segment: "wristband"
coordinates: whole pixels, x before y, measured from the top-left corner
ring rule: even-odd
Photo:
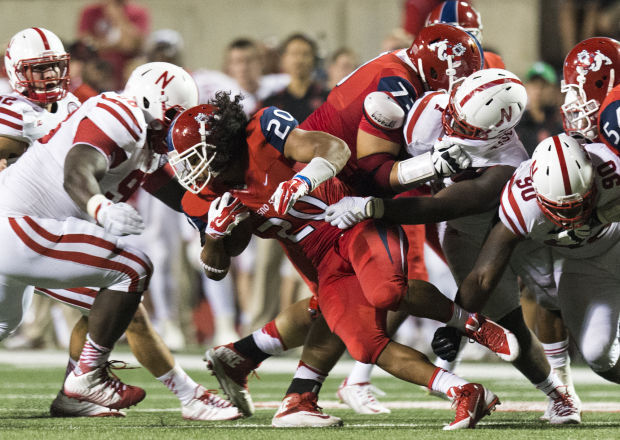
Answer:
[[[309,185],[310,191],[314,190],[319,185],[330,178],[334,177],[337,173],[336,167],[329,161],[322,157],[315,157],[295,176],[304,180],[310,183]]]
[[[419,184],[433,179],[437,177],[436,171],[431,158],[431,153],[429,152],[398,162],[398,180],[401,185],[409,185],[414,183]]]
[[[379,198],[370,197],[365,206],[365,215],[369,218],[379,219],[383,217],[384,213],[384,206],[383,199]]]
[[[102,204],[106,202],[110,202],[108,198],[107,198],[102,194],[94,194],[88,201],[86,205],[86,210],[89,215],[98,222],[97,215],[100,208]]]
[[[223,269],[218,269],[210,266],[206,264],[200,259],[200,264],[203,269],[218,274],[222,274],[227,273],[228,269],[228,267]]]

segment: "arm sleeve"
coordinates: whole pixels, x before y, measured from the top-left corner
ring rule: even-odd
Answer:
[[[260,117],[260,127],[263,135],[267,142],[278,150],[282,154],[284,154],[284,146],[288,137],[292,130],[298,126],[298,122],[291,114],[287,112],[272,106],[265,109]]]

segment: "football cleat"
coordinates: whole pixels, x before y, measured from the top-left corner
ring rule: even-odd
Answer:
[[[53,417],[124,417],[127,415],[123,412],[118,410],[113,410],[103,406],[92,403],[71,398],[65,395],[62,390],[59,391],[50,408],[50,415]]]
[[[453,406],[456,410],[456,416],[454,421],[443,428],[444,430],[473,429],[479,420],[485,416],[490,414],[500,402],[496,395],[479,384],[475,383],[469,383],[464,385],[452,387],[447,392],[448,397],[452,399]]]
[[[272,426],[277,427],[331,427],[342,426],[342,419],[323,413],[321,409],[318,405],[318,397],[316,393],[310,392],[306,392],[302,394],[294,393],[286,395],[272,420]]]
[[[519,356],[519,345],[516,336],[510,331],[496,323],[477,313],[470,315],[465,324],[465,335],[469,338],[486,347],[495,353],[502,359],[508,362],[514,361]]]
[[[144,399],[146,392],[141,388],[125,384],[115,375],[110,370],[115,362],[111,361],[103,364],[97,368],[91,371],[77,375],[75,370],[70,373],[65,380],[63,393],[67,396],[82,401],[86,401],[107,407],[111,409],[120,409],[129,407],[135,405]]]
[[[550,399],[547,410],[549,418],[549,422],[552,424],[577,424],[581,423],[580,406],[580,401],[578,405],[575,399],[566,386],[562,386],[556,388],[553,392],[548,395]]]
[[[234,347],[232,343],[229,344],[216,347],[208,350],[205,354],[205,360],[207,363],[207,367],[216,377],[222,389],[233,405],[237,407],[247,418],[253,414],[255,410],[252,398],[248,390],[247,381],[248,376],[257,366],[249,359],[240,354]]]
[[[234,420],[243,417],[243,414],[229,402],[221,398],[210,391],[199,385],[196,389],[194,398],[188,403],[182,405],[182,418],[189,420]]]
[[[347,384],[347,378],[338,387],[337,395],[342,403],[344,403],[353,409],[356,413],[363,414],[372,414],[391,413],[391,410],[384,406],[375,398],[375,394],[385,396],[385,393],[368,382],[355,384]]]

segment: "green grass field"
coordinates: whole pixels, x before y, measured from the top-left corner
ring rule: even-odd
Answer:
[[[0,352],[0,439],[85,439],[94,438],[123,440],[128,439],[278,439],[282,438],[307,439],[347,439],[372,438],[377,440],[442,438],[515,440],[520,439],[620,439],[620,386],[595,380],[576,387],[585,407],[582,424],[577,426],[555,427],[539,420],[544,402],[543,396],[518,375],[507,377],[495,374],[498,364],[477,364],[470,369],[490,378],[486,380],[476,378],[494,391],[503,402],[493,414],[480,422],[476,431],[443,432],[441,427],[454,417],[448,404],[427,395],[415,386],[378,374],[373,383],[388,394],[380,400],[392,407],[392,413],[374,416],[357,415],[336,402],[335,391],[343,376],[338,374],[328,377],[321,394],[320,402],[327,412],[343,418],[345,426],[341,428],[319,429],[271,429],[271,419],[292,375],[294,365],[291,361],[291,373],[271,373],[262,367],[259,379],[251,379],[250,386],[258,410],[253,417],[231,422],[192,422],[181,419],[178,400],[143,368],[122,371],[120,375],[126,382],[146,388],[147,397],[141,404],[127,411],[127,418],[91,418],[62,419],[49,417],[49,406],[59,388],[64,370],[62,366],[10,365],[10,352]],[[217,382],[203,369],[188,369],[190,374],[209,388],[217,388]],[[586,368],[576,368],[574,372],[587,374]]]

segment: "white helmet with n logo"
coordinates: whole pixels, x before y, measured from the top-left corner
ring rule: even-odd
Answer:
[[[507,70],[494,68],[477,71],[470,75],[452,91],[448,107],[444,113],[443,122],[446,133],[451,136],[473,139],[492,139],[511,129],[518,123],[522,116],[527,102],[527,94],[524,86],[517,76]]]
[[[198,104],[198,93],[196,84],[192,77],[182,68],[173,64],[162,62],[152,62],[137,67],[130,76],[122,94],[135,100],[138,107],[144,111],[146,121],[150,126],[153,121],[159,121],[167,125],[166,111],[175,107],[181,107],[185,110]]]

